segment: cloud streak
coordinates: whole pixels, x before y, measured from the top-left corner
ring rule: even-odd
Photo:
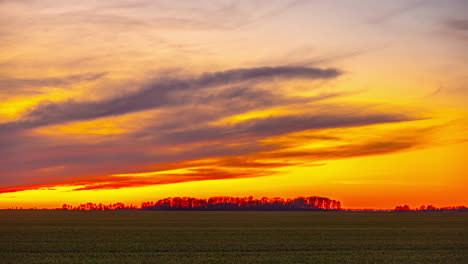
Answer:
[[[313,164],[318,161],[387,154],[425,146],[425,139],[414,137],[424,131],[416,129],[397,132],[393,135],[388,135],[361,143],[342,144],[337,146],[300,150],[282,148],[252,153],[245,155],[229,156],[172,163],[168,163],[153,167],[152,172],[117,175],[112,175],[78,178],[67,181],[61,181],[44,184],[0,188],[0,193],[14,192],[61,186],[73,187],[75,191],[110,189],[114,189],[186,182],[197,181],[242,178],[268,176],[276,173],[273,169],[287,166]],[[170,173],[175,169],[185,169],[188,171],[181,173]],[[293,161],[288,162],[280,161],[286,159]],[[426,133],[431,131],[426,129]],[[405,135],[401,135],[404,131]]]
[[[86,120],[129,113],[168,106],[181,105],[190,103],[182,100],[191,97],[193,93],[203,92],[208,88],[218,86],[231,85],[249,82],[256,82],[298,78],[311,79],[334,79],[342,73],[335,69],[325,69],[302,67],[280,66],[278,67],[265,67],[238,69],[229,70],[220,72],[206,73],[194,78],[166,79],[159,79],[134,92],[130,92],[126,95],[99,101],[80,102],[72,100],[61,102],[43,102],[29,111],[18,121],[0,124],[0,131],[5,130],[10,131],[33,128],[48,125],[58,124],[73,121]],[[217,96],[229,99],[243,95],[251,95],[252,91],[247,89],[218,94]]]
[[[206,115],[200,109],[199,116],[188,113],[187,119],[196,123],[185,122],[185,117],[177,119],[182,113],[176,113],[168,120],[176,119],[177,122],[165,123],[158,118],[134,132],[107,138],[99,143],[86,143],[74,144],[33,136],[25,136],[5,141],[0,152],[5,158],[0,161],[0,177],[11,172],[16,172],[17,177],[23,174],[27,175],[30,171],[48,167],[67,166],[68,171],[58,171],[57,175],[79,175],[104,170],[108,173],[115,173],[137,167],[146,167],[150,164],[224,156],[244,155],[273,148],[257,143],[259,140],[298,132],[327,129],[356,127],[369,125],[413,121],[419,119],[410,115],[383,113],[370,113],[360,112],[355,109],[349,114],[350,108],[333,112],[321,112],[315,108],[315,114],[295,114],[258,118],[252,118],[235,123],[209,124],[214,116]],[[172,149],[176,147],[183,147],[183,150]],[[15,152],[24,154],[20,155],[11,155]],[[119,160],[118,165],[113,161]],[[327,139],[336,139],[331,136]]]
[[[101,72],[103,73],[89,73],[73,75],[62,77],[38,78],[40,79],[30,78],[15,78],[4,76],[0,78],[0,95],[19,94],[32,94],[42,92],[38,89],[45,87],[60,87],[64,86],[71,85],[83,82],[88,82],[97,80],[103,78],[107,73]]]
[[[375,17],[368,20],[368,23],[375,24],[381,24],[393,19],[404,14],[412,11],[423,6],[427,5],[430,1],[424,0],[415,0],[417,1],[412,0],[414,1],[409,1],[405,2],[405,4],[399,7],[392,10],[390,10],[380,15]]]
[[[411,121],[416,119],[409,116],[394,114],[371,114],[367,115],[363,114],[345,115],[321,114],[319,115],[293,115],[265,118],[256,118],[252,119],[232,125],[218,126],[205,126],[193,129],[185,129],[181,131],[168,133],[159,137],[158,140],[163,143],[172,144],[184,144],[196,142],[224,140],[232,139],[241,140],[253,140],[257,138],[271,137],[295,132],[316,129],[323,129],[341,127],[349,127],[396,122]]]
[[[468,19],[449,19],[446,23],[448,27],[453,28],[451,29],[462,31],[468,31]]]
[[[264,144],[262,140],[274,137],[289,137],[293,133],[331,129],[343,129],[380,124],[407,122],[420,119],[410,114],[375,111],[369,105],[353,106],[321,102],[330,98],[347,97],[349,93],[327,91],[307,96],[284,95],[281,85],[289,81],[335,80],[342,74],[341,70],[293,66],[266,66],[205,73],[195,76],[161,77],[149,81],[139,89],[119,96],[92,101],[77,101],[43,102],[28,111],[16,121],[0,124],[0,155],[6,158],[0,160],[0,193],[57,186],[74,186],[76,190],[112,189],[205,180],[256,177],[274,174],[276,168],[331,159],[396,152],[413,147],[415,142],[392,145],[386,140],[365,144],[343,145],[338,147],[305,151],[293,150],[294,146],[280,141],[276,144]],[[147,118],[144,124],[125,133],[112,136],[104,136],[96,142],[74,142],[35,132],[35,128],[102,118],[155,109],[165,110]],[[254,116],[234,122],[218,122],[226,118],[254,111],[260,111],[273,107],[283,107],[294,111],[263,116]],[[49,83],[56,84],[82,80],[88,78],[73,76],[67,80],[29,80],[17,85],[43,85]],[[328,140],[340,142],[339,136],[303,138],[303,143],[315,140]],[[168,173],[172,169],[187,169],[186,173]],[[156,172],[153,176],[143,177],[137,173]],[[17,188],[13,187],[26,183],[38,183]],[[10,177],[13,172],[16,177]]]

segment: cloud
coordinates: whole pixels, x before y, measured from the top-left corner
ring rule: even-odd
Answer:
[[[374,17],[368,20],[368,23],[373,24],[381,24],[393,19],[404,14],[414,10],[424,5],[427,5],[429,1],[425,0],[412,0],[404,3],[406,4],[399,7]]]
[[[158,136],[157,140],[165,144],[184,144],[196,142],[226,140],[232,139],[237,140],[254,140],[260,138],[276,136],[305,130],[344,127],[362,126],[366,125],[408,121],[415,120],[415,118],[399,114],[346,114],[340,113],[342,115],[321,113],[316,115],[291,115],[263,118],[255,118],[240,122],[233,125],[205,126],[192,129],[184,129],[180,131],[172,132]]]
[[[261,154],[260,157],[265,158],[279,158],[302,159],[313,161],[321,160],[340,159],[354,157],[385,154],[405,150],[423,144],[420,140],[407,138],[404,140],[395,141],[395,139],[389,140],[372,141],[361,144],[352,144],[322,149],[294,151],[286,150],[273,151]]]
[[[150,171],[137,173],[119,174],[77,178],[64,181],[57,181],[45,184],[41,184],[0,188],[0,193],[15,192],[26,190],[64,186],[74,187],[75,191],[125,188],[196,181],[257,177],[272,175],[276,173],[273,169],[295,165],[318,164],[315,162],[330,160],[393,153],[423,147],[426,142],[425,137],[420,135],[431,133],[431,128],[424,129],[409,129],[401,130],[389,135],[381,135],[380,137],[359,143],[347,143],[334,146],[299,150],[288,147],[249,153],[244,155],[224,156],[218,156],[212,158],[193,160],[188,160],[181,162],[167,163],[152,167]],[[168,172],[175,169],[186,169],[184,173],[174,173]]]
[[[304,131],[337,128],[355,127],[368,125],[411,121],[419,119],[409,115],[374,112],[370,113],[360,112],[356,109],[348,108],[342,110],[337,106],[327,105],[327,108],[338,109],[334,112],[326,112],[309,107],[316,114],[292,114],[259,118],[253,118],[235,123],[209,124],[213,119],[220,118],[233,113],[220,111],[221,115],[208,115],[211,109],[188,109],[184,112],[176,112],[166,117],[167,121],[156,116],[154,120],[148,120],[146,125],[135,131],[113,137],[106,136],[101,142],[83,142],[74,144],[66,141],[62,142],[58,140],[25,134],[5,137],[1,144],[0,154],[6,157],[0,163],[0,173],[7,173],[12,170],[19,174],[21,170],[27,171],[47,167],[53,167],[63,165],[71,166],[74,173],[85,173],[100,168],[125,169],[125,166],[135,166],[150,163],[168,162],[179,160],[232,155],[243,155],[248,153],[260,151],[266,148],[256,142],[261,139]],[[184,145],[184,150],[173,150],[172,148]],[[120,160],[119,164],[115,166],[115,160]],[[22,155],[12,155],[13,151]],[[218,106],[214,109],[222,108],[224,106]],[[159,150],[157,155],[153,150]]]
[[[468,19],[450,18],[442,21],[442,24],[445,30],[440,33],[445,36],[443,37],[448,37],[464,42],[468,42]]]
[[[405,150],[413,145],[390,146],[356,145],[330,149],[319,149],[305,153],[292,150],[296,145],[279,141],[275,144],[264,144],[262,140],[274,137],[290,137],[293,133],[339,128],[343,129],[378,124],[404,122],[420,119],[411,114],[376,111],[372,106],[323,103],[326,99],[349,96],[349,93],[328,91],[324,87],[311,96],[294,96],[284,93],[282,86],[286,81],[334,80],[341,75],[341,70],[293,66],[277,66],[234,69],[191,76],[161,77],[149,81],[138,90],[114,97],[91,101],[77,101],[43,102],[28,111],[16,121],[0,124],[0,166],[0,186],[4,192],[14,190],[8,186],[30,185],[36,183],[35,188],[66,185],[73,186],[80,190],[103,189],[216,179],[255,177],[274,174],[274,169],[307,162],[363,155],[374,155]],[[35,128],[46,126],[53,131],[54,125],[115,116],[146,110],[159,110],[145,113],[147,117],[138,125],[121,134],[100,136],[97,140],[81,140],[77,142],[54,134],[40,134]],[[219,121],[254,111],[258,112],[280,107],[291,111],[254,116],[231,123]],[[317,140],[341,141],[338,136],[301,137],[301,143]],[[121,173],[134,174],[153,171],[158,173],[150,177],[131,176],[114,176]],[[183,174],[165,173],[168,169],[182,169],[192,170]],[[83,78],[74,77],[70,80],[80,80]],[[101,119],[96,122],[113,122]]]
[[[5,193],[18,192],[28,190],[34,190],[46,188],[50,188],[56,186],[67,186],[75,187],[73,190],[77,191],[107,189],[114,189],[164,184],[170,184],[184,182],[223,179],[227,179],[264,176],[270,174],[265,171],[252,169],[246,170],[248,169],[233,171],[224,169],[212,168],[190,168],[184,173],[159,173],[155,172],[153,176],[123,175],[114,175],[91,177],[82,178],[71,181],[66,181],[50,183],[26,185],[15,187],[10,187],[0,188],[0,194]]]
[[[260,140],[278,136],[290,137],[294,133],[299,132],[337,128],[346,128],[377,124],[411,121],[417,118],[400,114],[370,114],[354,112],[354,114],[339,112],[333,114],[319,113],[312,115],[291,115],[249,119],[235,124],[209,125],[205,123],[194,128],[186,127],[183,121],[178,125],[178,131],[174,131],[175,128],[151,130],[152,124],[133,133],[115,136],[98,143],[90,142],[75,143],[36,136],[24,136],[9,144],[5,144],[0,152],[5,158],[0,161],[0,178],[5,187],[16,182],[26,182],[43,181],[45,177],[50,180],[71,177],[107,175],[121,172],[153,170],[157,167],[167,168],[165,164],[177,162],[180,167],[195,166],[191,161],[181,166],[180,162],[210,158],[219,160],[220,157],[229,158],[230,162],[225,161],[214,164],[196,164],[206,166],[233,166],[234,159],[237,167],[249,167],[255,165],[261,168],[286,166],[284,162],[272,160],[281,158],[302,159],[306,154],[288,150],[296,146],[281,140],[276,140],[277,144],[263,144]],[[308,153],[310,159],[314,155],[323,159],[342,158],[357,154],[339,149],[333,149],[328,152]],[[303,143],[316,140],[323,140],[324,136],[302,136],[299,141]],[[325,140],[339,141],[339,137],[327,136]],[[369,155],[378,154],[380,151],[369,151]],[[297,144],[297,136],[292,136],[293,142]],[[11,173],[15,173],[15,178],[8,177]],[[61,168],[58,170],[51,170],[47,168]],[[244,160],[244,155],[250,158]]]
[[[462,31],[468,31],[468,19],[449,19],[448,21],[447,19],[446,25],[452,29]]]
[[[33,78],[13,78],[6,76],[0,76],[0,95],[23,94],[40,93],[39,88],[48,87],[58,87],[76,84],[77,83],[93,81],[97,80],[105,76],[107,73],[102,72],[100,73],[87,73],[83,74],[71,75],[63,77],[56,77],[35,79]]]
[[[170,184],[183,182],[228,179],[265,176],[265,175],[270,174],[265,171],[255,170],[234,171],[236,172],[221,169],[211,168],[192,168],[186,173],[182,173],[178,174],[174,173],[166,174],[159,174],[149,178],[145,177],[133,176],[122,177],[122,176],[109,177],[102,179],[97,178],[99,182],[83,182],[80,184],[86,186],[74,189],[75,191],[88,190],[111,189],[115,189],[133,187],[138,187],[151,185]],[[76,182],[72,184],[76,186]]]
[[[129,113],[168,106],[181,105],[189,103],[193,93],[200,93],[211,87],[238,84],[248,82],[262,82],[283,79],[303,78],[308,79],[333,79],[341,74],[339,70],[288,66],[281,66],[277,67],[266,67],[235,69],[219,72],[206,73],[194,78],[164,79],[162,78],[154,81],[138,91],[130,92],[125,95],[99,101],[80,102],[72,100],[61,102],[43,102],[28,112],[18,121],[0,124],[0,132],[3,130],[12,131],[81,120],[86,120]],[[242,96],[256,96],[260,95],[249,88],[244,88],[220,93],[216,96],[227,99]]]
[[[73,32],[79,31],[80,36],[92,36],[96,38],[96,30],[100,35],[111,34],[117,30],[121,32],[152,31],[157,32],[163,30],[188,30],[192,31],[219,30],[233,30],[248,26],[273,18],[302,3],[308,3],[303,0],[283,1],[251,1],[243,3],[236,1],[220,1],[215,3],[185,2],[143,1],[128,3],[128,1],[111,1],[113,3],[89,1],[81,1],[75,4],[46,1],[6,1],[0,2],[0,7],[10,11],[6,16],[0,17],[0,21],[7,26],[0,28],[0,38],[20,35],[24,32],[33,32],[41,28],[47,29],[42,34],[53,34],[64,28],[68,28],[80,25]],[[31,9],[38,11],[32,17],[29,13]],[[158,38],[161,42],[169,43],[167,38]],[[86,25],[92,25],[92,29],[86,28]],[[23,30],[14,30],[10,28],[20,28]]]

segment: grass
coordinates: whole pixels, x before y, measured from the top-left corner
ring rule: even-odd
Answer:
[[[16,263],[139,263],[243,263],[361,263],[466,263],[468,255],[468,213],[413,212],[409,213],[335,212],[223,212],[205,211],[199,212],[179,211],[31,211],[0,210],[0,264]]]

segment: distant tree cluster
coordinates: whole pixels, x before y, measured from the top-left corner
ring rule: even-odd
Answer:
[[[119,203],[109,204],[107,205],[99,203],[100,204],[90,203],[81,204],[77,206],[74,206],[66,204],[62,205],[61,209],[66,210],[133,210],[138,209],[137,206],[131,205],[126,205],[122,203],[118,202]]]
[[[409,205],[404,205],[402,206],[400,205],[395,207],[394,211],[467,211],[468,209],[464,206],[460,206],[440,207],[436,207],[432,205],[426,205],[428,206],[423,205],[418,208],[412,209],[411,209]]]
[[[341,210],[341,203],[338,201],[323,197],[312,196],[310,197],[299,197],[292,199],[286,199],[277,197],[273,198],[264,197],[260,199],[254,199],[252,196],[248,197],[235,197],[221,196],[219,197],[213,197],[206,199],[200,199],[188,197],[175,197],[162,199],[154,202],[145,202],[141,204],[141,208],[145,210]]]

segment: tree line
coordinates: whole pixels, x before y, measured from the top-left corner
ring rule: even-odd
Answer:
[[[263,197],[257,200],[251,196],[247,197],[239,197],[219,196],[217,197],[211,197],[207,199],[201,199],[189,197],[170,197],[154,201],[143,202],[140,207],[132,205],[126,205],[122,203],[107,204],[86,203],[75,206],[64,204],[58,209],[69,210],[134,210],[138,209],[145,210],[341,210],[341,202],[324,197],[312,196],[308,197],[286,198],[288,199],[277,197],[273,198]]]
[[[432,205],[423,205],[418,208],[412,208],[408,205],[399,205],[394,208],[394,211],[467,211],[468,208],[464,207],[466,206],[458,206],[440,207],[436,207]]]
[[[69,204],[63,204],[61,208],[59,209],[68,210],[134,210],[138,209],[138,207],[133,205],[126,205],[123,203],[118,202],[118,203],[111,204],[105,205],[107,204],[97,203],[99,204],[93,203],[89,203],[81,204],[77,206],[67,205]]]
[[[146,202],[142,203],[141,208],[145,210],[341,210],[341,203],[338,201],[323,197],[312,196],[308,197],[299,197],[292,199],[286,199],[277,197],[273,198],[264,197],[260,199],[256,199],[251,196],[247,197],[238,197],[221,196],[205,199],[201,199],[189,197],[171,197],[152,202]]]

